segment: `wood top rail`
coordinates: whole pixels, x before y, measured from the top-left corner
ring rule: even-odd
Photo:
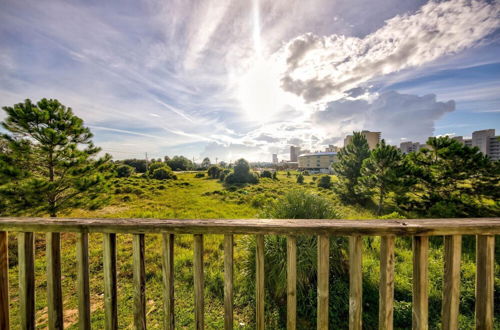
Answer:
[[[406,236],[469,235],[500,235],[500,218],[426,219],[370,220],[340,220],[288,219],[284,220],[270,219],[209,219],[191,220],[169,219],[118,219],[104,218],[96,219],[60,218],[56,219],[40,218],[1,217],[0,222],[0,231],[27,232],[63,232],[96,233],[156,233],[165,232],[181,234],[286,234],[290,235],[305,234],[313,235],[323,234],[343,236],[356,235],[391,235]]]

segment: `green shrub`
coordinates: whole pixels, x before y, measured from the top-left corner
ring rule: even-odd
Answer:
[[[219,177],[223,170],[219,167],[215,165],[213,165],[208,168],[207,173],[210,178],[215,179],[219,178]]]
[[[134,167],[127,165],[124,164],[119,166],[116,169],[117,177],[121,178],[125,177],[129,177],[133,174],[135,170]]]
[[[299,174],[297,177],[297,183],[302,184],[304,183],[304,178],[302,174]]]
[[[307,176],[311,175],[310,174],[308,170],[306,170],[302,172],[302,175]]]
[[[248,183],[255,184],[260,181],[255,173],[250,172],[250,167],[248,162],[244,159],[240,159],[235,162],[234,170],[235,171],[225,176],[224,182],[230,185],[233,184],[243,184]]]
[[[159,180],[173,179],[176,177],[172,174],[174,173],[166,166],[161,166],[163,167],[156,168],[152,173],[152,178]]]
[[[331,177],[328,175],[322,175],[319,180],[317,185],[322,188],[329,189],[332,187]]]
[[[203,173],[196,173],[195,176],[195,178],[201,178],[205,177],[205,174]]]
[[[265,170],[261,173],[260,177],[263,178],[272,178],[272,174],[271,171],[267,170]]]

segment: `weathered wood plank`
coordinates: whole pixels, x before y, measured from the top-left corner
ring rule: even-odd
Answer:
[[[195,303],[194,301],[195,311],[195,319],[196,329],[200,330],[204,329],[204,279],[203,256],[203,235],[197,233],[194,237],[194,264],[193,262],[194,270],[194,295]]]
[[[60,233],[46,233],[46,246],[47,268],[47,282],[48,320],[48,325],[49,329],[63,329],[63,309],[62,298],[61,275]]]
[[[362,330],[362,236],[351,236],[349,239],[349,272],[350,276],[349,297],[349,330]]]
[[[35,329],[35,287],[34,264],[34,234],[31,232],[26,232],[18,234],[19,261],[19,286],[20,308],[21,329]]]
[[[265,317],[264,313],[265,299],[265,279],[264,264],[265,248],[264,235],[256,235],[256,326],[257,330],[263,330],[265,327]]]
[[[444,236],[444,268],[443,291],[442,316],[442,323],[443,329],[458,329],[459,304],[460,286],[460,272],[461,250],[462,237],[458,234],[453,236]]]
[[[0,218],[0,231],[49,232],[90,232],[125,233],[151,233],[166,232],[184,234],[256,234],[313,235],[360,236],[373,235],[425,236],[440,235],[491,235],[500,234],[500,218],[443,219],[389,220],[365,220],[287,219],[205,219],[201,220],[159,219],[77,219],[19,218],[6,218]]]
[[[379,296],[379,330],[393,330],[393,312],[394,290],[394,275],[395,259],[394,254],[395,240],[394,236],[381,236],[380,259],[380,273]]]
[[[416,236],[413,239],[413,287],[412,320],[412,328],[416,330],[428,330],[428,244],[428,237]]]
[[[146,308],[145,285],[146,284],[145,277],[145,238],[144,234],[133,234],[133,272],[134,294],[134,328],[138,330],[146,330]]]
[[[0,234],[0,329],[9,329],[10,325],[9,312],[9,292],[8,269],[9,265],[8,258],[8,236],[7,232],[1,231]]]
[[[78,234],[77,249],[77,264],[78,270],[77,274],[78,288],[78,299],[79,321],[79,329],[91,329],[90,304],[89,268],[88,236],[87,232]]]
[[[105,328],[109,330],[113,330],[118,329],[117,291],[116,244],[116,234],[105,233],[103,239],[103,250],[104,286],[104,296],[105,318]]]
[[[317,330],[323,330],[328,329],[328,320],[329,298],[329,236],[325,235],[319,235],[318,238],[318,282],[317,297],[318,301],[317,314]]]
[[[169,330],[173,330],[175,327],[174,295],[174,235],[169,233],[162,233],[162,261],[163,283],[163,297],[164,319],[164,329]]]
[[[476,238],[476,265],[477,269],[476,274],[476,303],[475,307],[476,321],[476,329],[486,329],[488,330],[493,329],[494,281],[494,259],[495,237],[491,235],[478,235]]]
[[[233,330],[233,264],[233,235],[227,234],[224,237],[224,329],[229,330]]]
[[[296,315],[297,297],[296,288],[297,266],[297,240],[295,236],[288,236],[287,239],[287,330],[296,330]]]

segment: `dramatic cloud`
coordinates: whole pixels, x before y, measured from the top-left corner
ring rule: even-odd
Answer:
[[[439,2],[430,2],[413,15],[399,15],[387,21],[383,27],[363,38],[347,37],[342,35],[320,36],[309,33],[296,38],[288,43],[286,47],[288,68],[282,79],[282,87],[287,91],[301,96],[307,103],[327,98],[338,98],[346,91],[377,76],[424,64],[446,55],[458,52],[474,45],[483,38],[500,27],[500,3],[496,1],[490,2],[459,0]]]

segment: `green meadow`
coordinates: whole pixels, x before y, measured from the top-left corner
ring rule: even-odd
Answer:
[[[195,178],[195,172],[177,172],[178,180],[163,180],[145,179],[138,176],[112,179],[111,202],[102,209],[90,211],[74,210],[67,217],[144,218],[173,218],[190,220],[204,218],[254,218],[262,216],[266,208],[271,207],[274,202],[291,190],[303,189],[327,198],[340,217],[354,220],[376,218],[374,211],[357,207],[343,206],[331,190],[318,188],[314,176],[305,176],[304,184],[297,184],[295,173],[278,172],[278,180],[261,178],[259,184],[225,188],[220,181],[203,177]],[[204,241],[205,285],[205,324],[208,329],[223,329],[223,235],[205,235]],[[175,307],[176,327],[183,329],[194,329],[193,258],[192,235],[175,235]],[[412,254],[410,238],[398,238],[396,244],[395,302],[394,318],[395,328],[404,329],[411,325]],[[146,286],[147,324],[149,328],[161,328],[163,315],[162,307],[161,246],[160,234],[146,235]],[[251,329],[255,328],[253,297],[249,296],[248,277],[245,267],[250,241],[246,235],[237,235],[235,239],[234,255],[235,261],[235,329]],[[377,329],[378,311],[379,237],[368,237],[364,239],[363,258],[363,295],[364,328]],[[133,312],[132,262],[132,235],[119,235],[117,252],[119,328],[132,328]],[[62,276],[65,328],[76,329],[78,325],[76,259],[76,235],[65,232],[62,236]],[[475,243],[473,237],[464,237],[462,264],[460,329],[474,328]],[[92,317],[93,329],[104,328],[104,291],[102,257],[102,234],[89,234]],[[429,258],[430,283],[429,302],[430,328],[440,328],[440,311],[442,290],[443,260],[442,237],[431,238]],[[45,241],[44,234],[36,234],[36,316],[37,328],[47,328]],[[11,318],[15,329],[19,327],[18,272],[16,250],[16,236],[12,233],[9,239]],[[266,322],[271,329],[278,328],[276,307],[266,300]],[[500,319],[500,267],[497,262],[495,271],[496,319]],[[346,302],[348,295],[346,287],[339,295],[339,301]],[[344,318],[338,328],[346,328],[348,320]],[[385,217],[398,217],[397,213]],[[347,254],[347,250],[343,248],[342,253]],[[343,308],[348,311],[347,302]]]

